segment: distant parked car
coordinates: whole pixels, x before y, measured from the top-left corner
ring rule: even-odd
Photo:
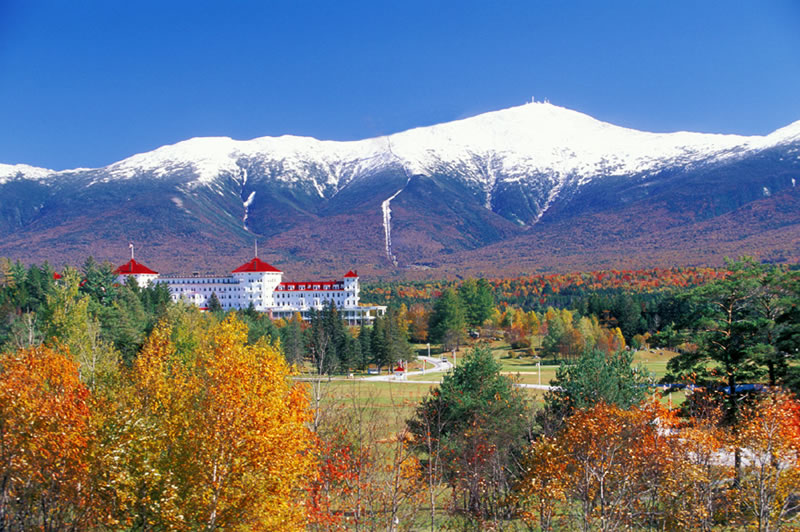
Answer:
[[[475,330],[470,330],[469,333],[470,338],[476,339],[480,338],[480,334],[479,332]]]

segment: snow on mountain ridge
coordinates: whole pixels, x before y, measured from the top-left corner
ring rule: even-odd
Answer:
[[[385,137],[358,141],[344,142],[318,140],[313,138],[286,135],[278,137],[264,137],[243,141],[234,140],[227,137],[197,137],[130,157],[107,167],[111,178],[129,178],[145,172],[161,177],[183,169],[193,169],[198,184],[211,183],[222,173],[237,174],[242,162],[279,163],[283,181],[296,181],[304,179],[313,165],[322,168],[328,173],[327,185],[336,186],[350,175],[369,171],[386,164],[390,158],[386,146]]]
[[[688,132],[650,133],[626,128],[603,122],[582,113],[546,103],[531,103],[438,125],[416,128],[387,136],[354,141],[332,141],[287,135],[240,141],[224,137],[198,137],[136,155],[107,167],[112,178],[127,178],[147,171],[159,177],[190,168],[194,171],[197,183],[209,183],[222,173],[236,174],[241,160],[279,163],[283,180],[290,182],[304,181],[313,167],[327,174],[324,183],[313,182],[316,187],[326,186],[336,190],[358,175],[378,170],[399,162],[411,173],[429,175],[441,169],[458,169],[469,180],[488,188],[500,173],[509,181],[520,180],[532,173],[559,176],[578,176],[581,183],[596,175],[614,175],[642,173],[660,166],[726,157],[766,146],[776,139],[770,137],[709,134]],[[493,171],[487,171],[485,160],[499,161]]]
[[[686,132],[652,133],[617,126],[576,111],[546,103],[536,102],[436,125],[416,128],[386,136],[354,141],[334,141],[288,135],[240,141],[225,137],[197,137],[135,155],[107,166],[100,180],[128,179],[141,175],[163,177],[186,172],[189,186],[210,185],[222,174],[238,175],[243,165],[258,164],[270,170],[270,175],[283,182],[298,183],[310,180],[320,195],[333,194],[359,176],[400,164],[408,173],[429,175],[441,171],[457,171],[464,179],[485,190],[488,203],[497,180],[513,182],[547,174],[558,185],[572,178],[580,185],[598,176],[640,174],[665,166],[720,160],[800,139],[800,120],[765,136],[724,135]],[[75,170],[60,172],[21,165],[0,165],[0,183],[20,173],[25,177],[39,179]]]
[[[800,140],[800,119],[784,127],[778,129],[763,138],[766,143],[774,145],[788,143]]]
[[[3,184],[21,174],[23,178],[39,180],[45,179],[56,173],[54,170],[32,166],[24,164],[16,164],[12,165],[0,163],[0,184]]]
[[[463,160],[463,153],[474,153],[484,156],[493,153],[503,156],[503,173],[511,177],[518,173],[521,177],[531,171],[564,174],[575,174],[585,177],[604,173],[621,174],[639,173],[670,162],[684,162],[686,158],[695,160],[748,147],[751,141],[764,138],[680,132],[676,133],[650,133],[624,128],[600,121],[581,113],[545,103],[531,103],[462,120],[413,130],[393,135],[394,150],[415,166],[412,171],[425,174],[438,165]]]

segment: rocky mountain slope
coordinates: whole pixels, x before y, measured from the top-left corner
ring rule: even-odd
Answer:
[[[649,133],[619,127],[549,103],[533,103],[457,121],[362,141],[336,142],[289,136],[238,141],[227,138],[195,138],[122,160],[103,168],[54,171],[22,165],[0,165],[0,254],[29,261],[76,262],[88,255],[120,262],[130,240],[136,243],[142,260],[158,271],[225,270],[249,256],[253,240],[259,239],[261,254],[292,275],[336,275],[354,265],[369,276],[422,276],[519,273],[525,271],[720,262],[723,255],[755,254],[767,260],[797,260],[800,216],[797,183],[800,178],[800,120],[765,137],[687,133]]]

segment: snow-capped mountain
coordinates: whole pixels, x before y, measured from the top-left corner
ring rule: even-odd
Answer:
[[[443,257],[515,238],[534,238],[568,222],[594,216],[666,209],[658,226],[664,229],[707,220],[781,193],[793,194],[800,175],[800,120],[767,136],[720,135],[684,132],[650,133],[619,127],[549,103],[532,103],[456,121],[361,141],[339,142],[287,136],[238,141],[227,138],[195,138],[130,157],[103,168],[57,172],[23,165],[0,165],[1,251],[15,251],[14,237],[27,232],[56,231],[65,242],[71,225],[87,225],[111,238],[124,237],[155,242],[201,234],[200,241],[240,242],[258,237],[272,242],[275,255],[291,262],[310,258],[339,261],[334,253],[368,261],[377,268],[441,263]],[[125,212],[131,226],[111,230],[106,219],[113,212]],[[643,219],[639,224],[641,230],[651,222]],[[35,255],[56,258],[55,252]],[[312,250],[329,249],[321,255]]]

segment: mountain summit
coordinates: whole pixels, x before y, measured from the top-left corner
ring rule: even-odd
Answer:
[[[27,260],[76,261],[89,254],[110,259],[132,239],[150,254],[149,262],[162,270],[228,266],[241,261],[254,238],[261,240],[273,263],[307,273],[329,273],[354,264],[369,274],[430,275],[514,273],[544,269],[718,262],[724,254],[752,253],[770,260],[792,260],[800,256],[796,181],[800,178],[800,121],[765,136],[643,132],[616,126],[550,103],[532,103],[461,120],[360,141],[339,142],[287,136],[238,141],[224,137],[191,139],[133,156],[103,168],[54,171],[22,165],[0,165],[0,254]]]

